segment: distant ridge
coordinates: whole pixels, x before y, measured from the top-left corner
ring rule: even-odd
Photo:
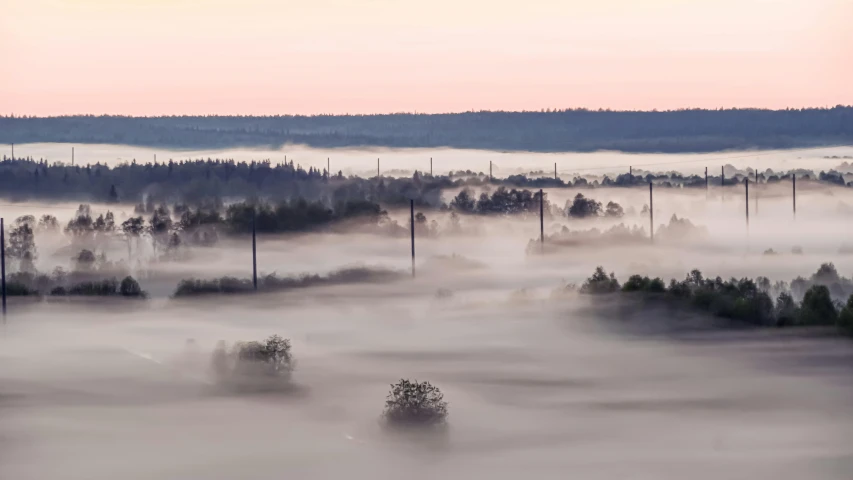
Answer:
[[[59,142],[132,145],[182,149],[248,147],[274,147],[286,144],[301,144],[322,148],[355,147],[429,148],[441,147],[473,149],[548,152],[609,150],[643,153],[707,152],[740,149],[781,149],[853,143],[853,106],[778,110],[745,109],[646,111],[621,111],[576,109],[529,112],[488,111],[438,114],[397,113],[368,115],[186,116],[143,117],[86,115],[49,117],[0,116],[0,143]]]

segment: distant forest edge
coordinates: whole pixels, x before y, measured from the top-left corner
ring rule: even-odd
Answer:
[[[249,147],[278,147],[288,144],[300,144],[322,148],[366,147],[420,148],[444,147],[466,149],[553,152],[563,151],[576,152],[607,150],[641,153],[667,153],[706,152],[741,149],[774,149],[853,144],[853,105],[837,107],[778,110],[744,109],[708,110],[697,109],[668,111],[550,110],[535,112],[476,112],[437,114],[320,115],[310,116],[190,116],[138,117],[114,116],[0,117],[0,143],[22,143],[56,142],[130,145],[182,149]]]

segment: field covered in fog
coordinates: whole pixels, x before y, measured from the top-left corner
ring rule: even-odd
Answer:
[[[136,197],[126,196],[116,168],[100,173],[119,193],[88,198],[70,186],[60,200],[39,196],[3,200],[10,295],[0,350],[0,477],[9,479],[302,478],[428,478],[487,477],[681,479],[847,479],[853,466],[852,343],[844,334],[853,286],[853,193],[844,164],[853,147],[793,152],[734,152],[714,155],[520,154],[456,151],[351,152],[292,149],[286,153],[305,168],[279,171],[295,178],[278,197],[266,194],[260,179],[252,196],[222,196],[232,178],[213,189],[164,189],[182,170]],[[211,369],[217,342],[260,341],[275,333],[289,340],[295,360],[284,390],[252,392],[226,388]],[[402,379],[425,380],[441,388],[448,406],[447,428],[441,432],[391,431],[380,421],[389,385]],[[87,182],[86,178],[61,180],[66,170],[36,166],[40,156],[55,161],[69,145],[15,145],[37,163],[4,162],[4,169],[41,169],[38,182]],[[138,154],[138,147],[77,147],[77,163],[116,165]],[[285,152],[232,151],[224,152],[158,152],[159,160],[206,157],[263,160]],[[687,174],[716,174],[726,164],[726,187],[687,180]],[[258,294],[252,286],[252,229],[257,231]],[[553,162],[568,182],[530,184],[553,173]],[[410,216],[415,214],[415,276],[411,270]],[[325,171],[327,155],[346,174],[330,178]],[[759,177],[750,187],[748,223],[744,180]],[[376,155],[390,173],[374,176]],[[412,171],[428,171],[430,156],[436,164],[435,177]],[[624,165],[635,165],[636,178],[625,179]],[[540,243],[540,199],[542,203],[544,243]],[[796,215],[791,176],[797,175]],[[652,220],[648,182],[654,183]],[[499,167],[487,179],[489,160]],[[239,192],[256,187],[241,180]],[[444,177],[451,170],[472,173]],[[650,278],[632,283],[634,274]]]

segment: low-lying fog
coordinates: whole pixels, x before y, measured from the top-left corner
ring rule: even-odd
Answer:
[[[468,170],[487,173],[491,160],[494,175],[502,177],[541,170],[547,176],[552,176],[556,162],[559,176],[567,180],[577,173],[611,174],[625,173],[628,165],[649,170],[676,169],[685,174],[701,174],[707,166],[711,174],[717,174],[721,165],[730,164],[739,169],[751,168],[781,170],[807,168],[817,171],[831,169],[846,159],[849,163],[853,157],[853,147],[847,146],[810,149],[767,151],[738,151],[701,154],[638,154],[617,152],[567,153],[504,152],[457,149],[414,149],[358,148],[322,149],[298,145],[288,145],[279,149],[250,148],[215,150],[174,150],[134,146],[50,143],[15,144],[14,156],[23,158],[28,156],[53,162],[71,163],[73,147],[76,164],[82,165],[99,163],[112,166],[135,160],[140,163],[157,161],[161,162],[215,158],[228,158],[236,161],[269,160],[274,163],[292,160],[306,169],[310,167],[325,169],[328,161],[333,172],[341,171],[346,175],[375,176],[378,158],[381,173],[386,176],[411,176],[413,171],[428,172],[433,158],[433,171],[436,175],[454,171]],[[1,154],[11,157],[11,145],[3,145]]]
[[[470,234],[417,239],[417,277],[386,283],[298,289],[286,293],[176,301],[168,298],[182,277],[251,276],[250,239],[228,239],[211,248],[193,250],[187,261],[139,264],[133,273],[153,298],[144,303],[99,300],[26,302],[11,298],[0,347],[0,479],[99,479],[442,478],[725,479],[849,479],[853,466],[853,347],[848,340],[806,337],[796,332],[732,332],[681,336],[628,334],[604,319],[591,317],[584,300],[552,298],[551,292],[569,282],[580,283],[600,264],[623,280],[633,273],[681,278],[694,267],[711,276],[762,276],[786,281],[813,273],[822,262],[834,262],[841,275],[853,274],[853,254],[838,252],[852,233],[853,190],[841,188],[804,188],[797,194],[797,217],[793,217],[789,183],[750,191],[750,223],[747,231],[742,188],[703,190],[655,189],[655,228],[675,214],[709,230],[703,241],[621,247],[592,244],[545,255],[526,253],[528,241],[539,237],[539,219],[465,218]],[[258,239],[259,273],[324,273],[354,264],[409,270],[410,239],[358,234],[307,234]],[[226,394],[210,384],[207,368],[216,341],[260,340],[275,333],[291,339],[298,364],[293,380],[298,388],[286,394]],[[440,438],[417,438],[384,432],[377,423],[390,384],[401,378],[428,380],[441,387],[449,404],[449,434]],[[619,220],[572,221],[564,218],[546,220],[546,235],[566,226],[572,229],[607,228],[620,222],[648,228],[648,218],[638,214],[648,199],[648,188],[583,190],[584,194],[604,203],[614,201],[637,212]],[[38,270],[69,266],[71,253],[58,240],[38,239]],[[50,213],[65,223],[77,205],[4,205],[2,215],[8,222],[20,215]],[[549,200],[562,207],[578,190],[548,190]],[[481,265],[476,269],[439,260],[455,253]],[[111,206],[119,223],[133,208]],[[453,292],[451,298],[436,298],[439,288]],[[444,222],[443,215],[426,211],[427,218]],[[402,224],[409,212],[390,212]],[[108,207],[92,205],[93,214]]]

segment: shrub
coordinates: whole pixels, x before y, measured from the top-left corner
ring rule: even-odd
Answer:
[[[126,276],[121,282],[119,289],[121,295],[127,297],[145,297],[145,292],[141,288],[138,282],[131,276]]]
[[[92,296],[108,296],[117,294],[118,282],[114,279],[105,279],[107,280],[98,281],[82,282],[71,286],[68,292],[69,295]]]
[[[402,378],[398,383],[392,385],[386,400],[383,416],[388,423],[395,425],[432,426],[444,424],[448,415],[447,404],[443,399],[443,395],[439,389],[428,382],[410,381]]]

